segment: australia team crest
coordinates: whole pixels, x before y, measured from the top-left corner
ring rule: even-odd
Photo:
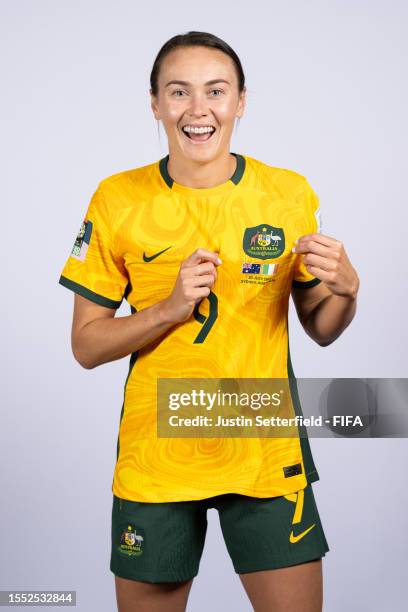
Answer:
[[[279,257],[285,251],[285,238],[283,228],[278,228],[267,224],[263,224],[254,227],[248,228],[245,231],[243,239],[243,248],[246,254],[253,258],[262,259],[271,259]]]
[[[140,556],[143,552],[143,548],[144,538],[140,529],[136,530],[135,525],[128,524],[126,529],[122,532],[120,538],[119,551],[126,555],[131,556]]]

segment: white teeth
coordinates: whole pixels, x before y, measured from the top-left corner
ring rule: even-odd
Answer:
[[[184,126],[182,129],[186,132],[191,133],[201,134],[215,131],[215,128],[211,126],[199,127],[188,126]]]

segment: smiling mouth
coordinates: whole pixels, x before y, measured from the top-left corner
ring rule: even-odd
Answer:
[[[191,141],[198,143],[205,142],[209,141],[212,137],[216,130],[213,126],[208,126],[201,128],[194,128],[190,126],[184,126],[181,130],[184,136]]]

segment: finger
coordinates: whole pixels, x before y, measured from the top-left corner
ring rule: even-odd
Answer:
[[[183,265],[189,267],[196,265],[204,261],[211,261],[215,265],[220,265],[222,262],[218,255],[218,253],[214,252],[201,248],[200,248],[195,251],[188,257],[184,260]]]
[[[310,233],[312,234],[307,234],[300,237],[295,242],[295,250],[292,252],[304,252],[300,250],[297,250],[303,247],[305,243],[312,241],[320,244],[327,247],[334,247],[332,246],[340,247],[342,243],[336,239],[332,237],[317,233]]]
[[[208,296],[211,292],[211,288],[207,287],[202,287],[194,290],[192,293],[193,298],[196,303],[198,303],[204,298]]]
[[[305,265],[308,270],[312,267],[316,267],[326,271],[334,271],[337,266],[337,262],[334,260],[327,257],[323,257],[319,255],[313,254],[309,252],[306,256],[303,256],[303,261]]]
[[[211,272],[215,273],[216,269],[212,261],[206,261],[206,262],[190,266],[186,266],[184,262],[181,267],[184,271],[185,276],[189,278],[192,276],[198,276],[201,274],[207,274]]]
[[[328,247],[311,239],[306,242],[298,243],[292,251],[298,254],[303,254],[312,253],[324,257],[328,257],[333,256],[333,247]]]
[[[192,277],[189,281],[190,286],[195,287],[209,286],[213,286],[215,281],[214,276],[215,275],[209,274],[205,275],[201,275]]]
[[[205,274],[212,274],[215,281],[217,278],[217,272],[215,267],[212,262],[207,262],[193,266],[187,267],[182,265],[180,272],[181,277],[185,279],[189,279],[193,278],[197,276],[199,277]]]
[[[310,265],[312,266],[307,266],[307,268],[308,272],[320,280],[329,284],[333,282],[332,273],[333,272],[322,269],[317,266],[314,266]]]
[[[212,273],[216,274],[216,268],[213,262],[205,262],[200,264],[199,264],[189,269],[194,271],[194,274],[200,275],[205,274]]]

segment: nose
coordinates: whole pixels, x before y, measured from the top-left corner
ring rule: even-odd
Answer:
[[[189,114],[193,117],[201,117],[207,114],[208,111],[205,103],[205,99],[198,93],[193,94],[190,99]]]

